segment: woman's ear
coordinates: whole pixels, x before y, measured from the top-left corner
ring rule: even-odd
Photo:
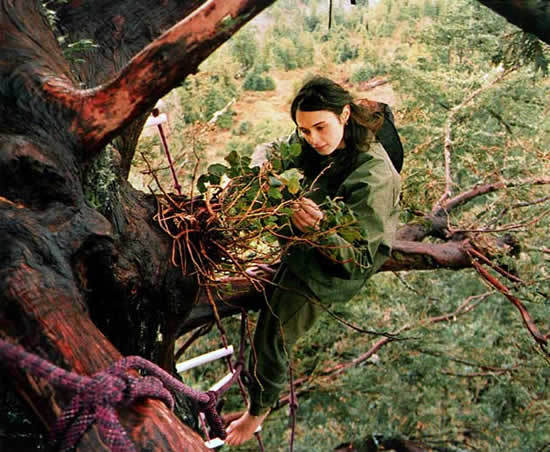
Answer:
[[[342,124],[347,124],[348,121],[351,113],[350,105],[348,104],[344,106],[342,112],[340,116]]]

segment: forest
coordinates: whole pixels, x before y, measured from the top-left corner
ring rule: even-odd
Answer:
[[[177,363],[224,346],[219,323],[236,349],[241,342],[241,311],[248,311],[247,330],[254,330],[261,281],[250,281],[241,269],[249,265],[274,262],[281,251],[268,232],[276,229],[272,211],[249,216],[261,186],[239,185],[221,224],[235,224],[234,253],[212,251],[201,215],[209,214],[212,190],[242,180],[255,147],[293,132],[289,102],[304,80],[315,74],[331,77],[358,97],[390,105],[404,148],[399,227],[391,258],[350,303],[334,303],[294,349],[291,365],[298,405],[294,422],[286,393],[264,423],[261,435],[264,450],[431,451],[550,451],[549,341],[550,217],[550,36],[550,11],[538,5],[538,19],[507,15],[489,2],[469,0],[299,0],[214,2],[168,1],[157,11],[148,0],[134,2],[130,16],[128,2],[50,0],[15,6],[3,1],[0,34],[0,208],[0,339],[7,339],[67,370],[91,376],[124,356],[139,355],[174,375]],[[0,450],[53,450],[48,433],[71,396],[13,365],[0,370]],[[142,402],[142,408],[121,408],[118,416],[139,450],[204,450],[195,406],[177,396],[173,414],[158,400]],[[204,392],[228,371],[221,360],[181,373],[182,382]],[[109,450],[94,426],[84,434],[77,450]],[[244,409],[237,386],[225,393],[222,415]],[[183,222],[204,228],[192,244],[179,239]],[[294,174],[281,179],[291,199],[304,190]],[[259,450],[256,439],[232,450]],[[282,202],[278,190],[266,192],[274,206]],[[159,115],[167,118],[160,128],[149,123]],[[196,251],[210,249],[208,259]]]

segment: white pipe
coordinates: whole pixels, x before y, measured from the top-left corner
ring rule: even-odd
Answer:
[[[212,449],[219,447],[225,444],[224,440],[220,440],[222,439],[216,437],[204,443],[207,448]],[[262,431],[262,426],[260,425],[255,431],[254,433],[258,433]]]
[[[221,379],[216,383],[208,390],[212,391],[216,391],[219,390],[222,386],[230,380],[233,375],[234,372],[230,372]]]
[[[145,127],[149,127],[161,124],[167,121],[167,116],[165,113],[161,113],[161,114],[155,117],[153,116],[149,116],[144,126]]]
[[[219,447],[224,445],[224,441],[219,438],[214,438],[204,443],[207,448],[212,449]]]
[[[176,372],[181,373],[190,369],[207,363],[212,361],[232,354],[234,350],[232,345],[229,345],[228,348],[223,348],[201,355],[186,361],[180,363],[176,365]]]

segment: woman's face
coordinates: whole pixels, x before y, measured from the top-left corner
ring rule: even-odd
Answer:
[[[328,110],[308,111],[296,110],[296,122],[301,136],[321,155],[329,155],[337,149],[345,147],[344,136],[344,128],[350,113],[349,106],[346,105],[340,116]]]

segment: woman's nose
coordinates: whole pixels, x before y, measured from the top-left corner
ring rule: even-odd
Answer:
[[[320,144],[320,138],[318,134],[312,133],[310,134],[309,140],[310,144],[314,147],[319,144]]]

